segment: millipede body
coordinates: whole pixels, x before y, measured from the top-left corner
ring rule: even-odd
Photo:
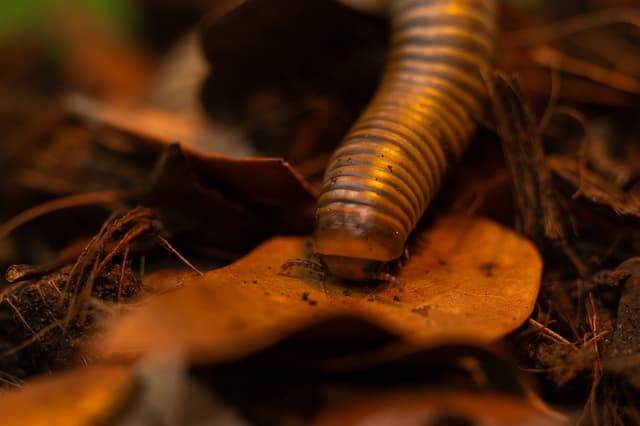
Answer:
[[[389,2],[391,21],[391,47],[381,81],[371,101],[334,153],[326,171],[317,206],[314,250],[330,273],[336,277],[351,280],[374,278],[384,264],[402,257],[407,239],[442,183],[449,168],[459,160],[483,112],[486,93],[482,72],[491,69],[495,43],[495,23],[496,5],[494,0],[396,0]]]

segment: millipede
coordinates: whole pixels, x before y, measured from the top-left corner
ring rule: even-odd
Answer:
[[[363,280],[390,276],[385,271],[386,265],[402,256],[408,238],[441,185],[449,169],[460,159],[482,115],[487,92],[482,72],[492,68],[496,33],[496,0],[390,0],[389,4],[391,25],[391,46],[379,85],[371,100],[335,151],[326,170],[322,187],[317,203],[314,251],[329,274],[340,279]]]

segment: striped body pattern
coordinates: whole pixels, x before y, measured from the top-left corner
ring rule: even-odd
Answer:
[[[399,258],[403,253],[407,239],[442,183],[449,168],[459,160],[483,112],[486,90],[481,71],[491,69],[495,43],[495,21],[496,5],[494,0],[391,0],[390,5],[391,27],[391,48],[380,84],[371,101],[334,153],[326,172],[316,211],[315,251],[331,274],[342,279],[361,280],[374,277],[382,265]]]

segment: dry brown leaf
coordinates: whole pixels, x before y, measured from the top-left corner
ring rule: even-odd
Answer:
[[[113,127],[122,131],[140,138],[161,141],[172,143],[179,141],[188,144],[196,138],[203,124],[198,117],[160,110],[149,106],[139,106],[103,101],[78,93],[71,93],[66,100],[66,107],[69,112],[89,121]]]
[[[574,186],[577,190],[573,197],[581,196],[595,203],[609,206],[616,214],[640,217],[640,195],[631,191],[625,192],[613,183],[584,167],[582,167],[578,159],[568,156],[554,155],[556,156],[548,156],[545,160],[550,169],[557,175]]]
[[[209,153],[197,147],[182,146],[182,149],[192,163],[200,180],[206,186],[239,194],[248,199],[305,202],[313,199],[315,192],[310,186],[289,163],[279,158],[243,158]],[[197,127],[202,125],[198,118],[159,111],[149,107],[134,107],[111,103],[102,102],[80,94],[69,96],[67,103],[68,111],[86,120],[98,123],[118,130],[136,137],[136,142],[146,144],[159,150],[177,142],[192,142]],[[258,180],[247,176],[260,176]]]
[[[402,338],[407,343],[425,347],[445,341],[494,341],[518,327],[531,313],[538,293],[542,262],[535,246],[510,230],[484,219],[460,216],[450,216],[439,220],[421,235],[412,257],[398,276],[405,288],[404,293],[391,286],[344,285],[298,269],[294,277],[278,274],[283,260],[309,255],[310,245],[302,238],[274,237],[236,263],[185,282],[183,288],[154,298],[137,310],[123,317],[106,336],[95,341],[92,351],[99,356],[136,356],[148,351],[183,347],[195,362],[213,362],[237,358],[263,348],[306,326],[325,320],[351,315],[375,324]]]
[[[180,146],[176,145],[169,145],[157,162],[150,184],[141,200],[143,204],[157,209],[161,214],[165,227],[175,235],[181,234],[188,238],[191,244],[205,246],[229,254],[233,260],[240,256],[235,253],[243,254],[270,236],[280,233],[306,234],[313,228],[313,216],[311,212],[311,199],[306,204],[306,211],[301,207],[295,209],[288,203],[273,203],[259,204],[248,202],[244,199],[238,200],[241,196],[237,194],[230,195],[214,187],[207,188],[202,184]],[[230,228],[234,230],[230,239]]]
[[[80,426],[100,424],[108,424],[108,420],[124,405],[135,388],[133,376],[128,368],[117,366],[98,365],[87,368],[79,369],[49,377],[44,377],[33,380],[20,389],[0,396],[0,409],[2,424],[30,426],[53,426],[57,425],[72,426]]]
[[[522,399],[498,395],[480,394],[430,392],[410,393],[406,392],[371,398],[349,404],[329,411],[319,416],[312,424],[316,426],[329,425],[361,425],[365,424],[388,425],[414,425],[419,426],[465,424],[482,426],[484,425],[556,426],[568,424],[568,420],[556,415],[545,414]]]

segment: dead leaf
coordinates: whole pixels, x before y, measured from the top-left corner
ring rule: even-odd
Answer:
[[[285,229],[292,232],[296,231],[279,219],[288,216],[277,210],[277,206],[262,206],[257,209],[253,203],[240,202],[219,190],[204,187],[194,172],[190,162],[178,144],[167,146],[156,164],[149,187],[145,192],[142,203],[157,209],[161,212],[165,226],[174,234],[185,234],[191,244],[208,246],[229,254],[234,258],[239,257],[234,253],[244,253],[268,237]],[[309,213],[304,229],[308,232],[312,227],[312,217]],[[229,229],[233,230],[233,237],[229,238]]]
[[[134,106],[103,101],[78,93],[71,93],[66,99],[65,106],[69,112],[91,122],[108,125],[132,135],[145,139],[164,141],[168,143],[180,141],[187,143],[196,139],[200,128],[204,125],[197,117],[178,113],[165,111],[146,106]]]
[[[134,390],[134,380],[130,370],[124,367],[107,365],[97,365],[91,367],[60,373],[55,376],[38,378],[28,383],[21,389],[0,396],[0,409],[3,424],[10,425],[36,426],[45,425],[83,426],[99,424],[108,424],[109,419],[125,404]]]
[[[451,215],[438,221],[421,235],[412,258],[398,276],[405,287],[404,293],[391,286],[376,286],[371,283],[346,285],[302,271],[296,276],[279,275],[281,262],[309,254],[310,246],[304,239],[279,237],[270,239],[238,262],[185,282],[184,288],[156,297],[121,319],[107,335],[95,341],[91,350],[98,356],[136,356],[148,351],[176,348],[183,348],[195,362],[214,362],[236,358],[264,348],[309,325],[347,315],[368,321],[389,331],[408,343],[423,347],[454,340],[486,342],[496,340],[518,327],[531,313],[537,296],[542,263],[535,246],[510,230],[484,219]]]
[[[183,147],[184,152],[192,163],[199,178],[205,186],[225,190],[231,193],[241,194],[245,198],[261,200],[280,200],[302,202],[312,200],[315,193],[308,183],[293,169],[289,163],[279,158],[243,158],[210,153],[201,150],[202,146],[196,148]],[[67,107],[71,113],[77,115],[86,120],[102,124],[136,137],[136,143],[142,143],[159,150],[177,142],[191,142],[195,136],[194,128],[203,125],[198,118],[160,111],[147,107],[132,107],[102,102],[83,95],[76,94],[68,98]],[[259,176],[260,178],[247,178],[250,176]]]
[[[311,424],[315,426],[332,425],[374,425],[414,425],[419,426],[465,424],[483,426],[515,425],[526,426],[556,426],[568,424],[568,419],[543,413],[522,399],[500,395],[441,392],[429,392],[399,393],[378,397],[373,397],[356,402],[328,411],[321,415]]]
[[[193,426],[207,424],[234,426],[247,426],[246,422],[224,401],[190,376],[187,366],[179,353],[166,353],[156,357],[146,358],[132,366],[99,365],[81,367],[28,381],[22,387],[0,395],[0,409],[2,413],[2,424],[28,426],[85,426],[106,425],[129,426],[149,424],[149,419],[155,420],[152,424]]]
[[[609,206],[616,214],[628,216],[640,217],[640,195],[632,191],[626,192],[622,190],[614,184],[610,182],[584,167],[581,167],[579,160],[573,157],[556,155],[546,157],[546,164],[553,172],[564,180],[570,183],[577,191],[574,196],[579,195],[595,203]]]

